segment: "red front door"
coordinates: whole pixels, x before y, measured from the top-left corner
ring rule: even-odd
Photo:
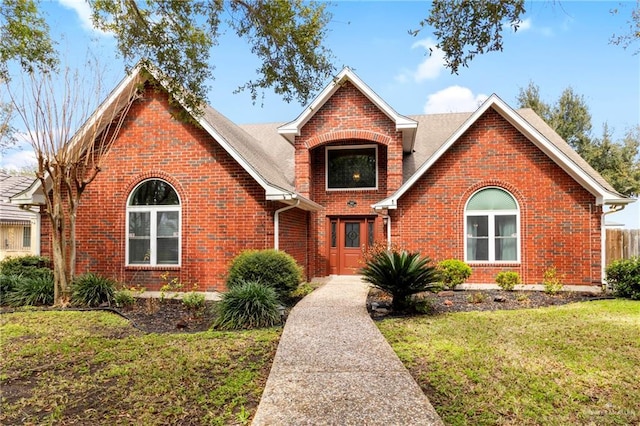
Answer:
[[[329,260],[330,274],[345,275],[355,275],[363,265],[361,260],[363,252],[374,241],[374,218],[336,218],[330,220],[329,233]]]

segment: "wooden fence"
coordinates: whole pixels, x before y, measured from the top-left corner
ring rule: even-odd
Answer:
[[[636,256],[640,256],[640,229],[630,230],[632,229],[606,229],[606,265],[609,265],[612,261],[620,259],[627,259]]]

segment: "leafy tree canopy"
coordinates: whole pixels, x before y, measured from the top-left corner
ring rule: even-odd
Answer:
[[[592,125],[590,112],[583,96],[576,94],[572,88],[565,89],[557,101],[553,104],[549,104],[541,99],[538,86],[532,82],[525,88],[521,88],[517,100],[520,108],[531,108],[539,115],[621,194],[636,196],[640,194],[640,126],[628,131],[623,140],[618,142],[611,140],[612,134],[606,122],[603,126],[603,133],[601,138],[595,138],[591,136]]]

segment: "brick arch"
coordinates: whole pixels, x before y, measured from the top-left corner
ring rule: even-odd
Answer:
[[[503,189],[510,193],[516,200],[520,211],[521,220],[525,209],[524,198],[520,191],[513,184],[496,179],[490,179],[477,182],[466,189],[463,193],[459,202],[457,210],[461,217],[464,217],[464,208],[470,196],[479,190],[488,187],[495,187]]]
[[[172,186],[177,192],[180,199],[180,203],[183,208],[186,203],[186,194],[182,186],[174,177],[165,172],[159,171],[150,171],[141,173],[130,180],[125,190],[125,195],[123,203],[123,206],[126,210],[128,198],[135,187],[145,180],[154,179],[160,179],[165,181],[172,185]]]
[[[391,145],[392,139],[387,135],[368,130],[358,129],[352,129],[350,130],[341,130],[333,131],[319,135],[316,135],[309,139],[305,144],[308,149],[314,148],[322,145],[341,140],[355,139],[371,141],[380,144],[387,146]]]

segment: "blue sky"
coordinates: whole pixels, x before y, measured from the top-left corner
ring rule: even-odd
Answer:
[[[427,27],[416,37],[409,36],[408,30],[415,29],[428,12],[429,2],[337,2],[329,6],[333,16],[326,45],[333,51],[336,67],[349,66],[375,91],[402,115],[435,112],[470,111],[493,92],[515,108],[517,93],[531,81],[538,85],[543,99],[553,103],[568,86],[584,97],[591,110],[594,135],[600,136],[603,122],[607,122],[617,138],[621,138],[627,129],[640,124],[640,56],[632,54],[640,45],[626,50],[608,43],[612,35],[627,30],[630,11],[636,2],[526,2],[527,11],[520,29],[515,33],[507,31],[504,42],[504,51],[491,53],[478,57],[454,76],[444,68],[438,52],[431,56],[426,53],[435,40]],[[287,104],[275,95],[267,93],[263,101],[254,106],[248,93],[233,94],[234,89],[252,78],[258,65],[245,44],[232,33],[221,36],[219,45],[212,50],[215,80],[210,83],[209,104],[237,123],[291,121],[302,111],[303,107],[296,103]],[[115,43],[110,36],[95,31],[88,20],[88,7],[83,0],[63,0],[57,2],[42,3],[63,56],[73,61],[82,60],[88,48],[98,53],[103,64],[109,64],[109,77],[113,85],[124,76],[122,66],[115,54]],[[640,228],[640,201],[621,213],[610,216],[612,221],[622,222],[631,227]],[[30,157],[29,150],[8,152],[0,161],[0,167],[22,167]],[[621,12],[615,16],[609,12],[617,7]]]

